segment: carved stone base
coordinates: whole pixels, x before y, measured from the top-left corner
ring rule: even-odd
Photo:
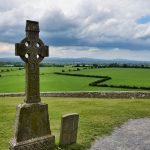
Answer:
[[[48,105],[43,103],[30,103],[32,104],[26,103],[22,103],[24,104],[20,104],[17,106],[16,121],[15,128],[14,137],[10,142],[10,150],[48,150],[53,147],[54,147],[55,143],[55,138],[51,133],[49,120],[48,109]]]
[[[55,144],[54,146],[55,141],[55,137],[51,135],[46,136],[42,137],[29,140],[17,143],[15,139],[12,139],[10,142],[10,150],[51,150],[49,149],[54,148]]]

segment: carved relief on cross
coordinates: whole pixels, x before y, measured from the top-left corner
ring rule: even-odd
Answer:
[[[26,25],[26,36],[20,43],[16,43],[15,46],[15,54],[16,56],[20,56],[23,61],[25,62],[26,70],[26,97],[25,102],[28,103],[34,103],[42,101],[40,99],[39,78],[39,64],[44,58],[45,57],[49,56],[49,50],[48,46],[44,45],[44,44],[41,39],[40,41],[39,34],[40,30],[39,29],[39,23],[34,21],[31,21],[27,20]]]

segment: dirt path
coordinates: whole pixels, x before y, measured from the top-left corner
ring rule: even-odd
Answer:
[[[91,150],[150,150],[150,118],[144,118],[146,119],[142,119],[130,120],[119,128],[115,129],[112,135],[108,136],[98,139],[95,143],[90,149]]]

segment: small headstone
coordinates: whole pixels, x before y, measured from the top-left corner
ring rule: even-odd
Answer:
[[[49,150],[49,149],[54,147],[55,145],[55,137],[51,134],[49,118],[48,111],[48,105],[43,103],[41,103],[39,87],[39,64],[44,58],[48,56],[48,46],[45,45],[39,37],[39,23],[34,21],[27,21],[26,28],[26,37],[19,43],[15,44],[16,55],[21,57],[21,59],[25,62],[26,74],[26,97],[23,104],[19,104],[17,107],[16,120],[14,136],[15,137],[11,139],[10,144],[10,150]]]
[[[61,123],[60,140],[60,145],[67,145],[71,144],[76,143],[77,139],[78,125],[79,119],[79,115],[76,113],[72,114],[69,114],[62,116]]]

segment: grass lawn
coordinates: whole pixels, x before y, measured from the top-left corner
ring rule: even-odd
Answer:
[[[60,121],[61,115],[77,112],[80,116],[79,130],[78,139],[78,143],[65,148],[63,149],[68,150],[81,150],[86,148],[90,146],[95,139],[99,136],[103,136],[112,132],[114,128],[119,126],[125,122],[129,119],[141,118],[146,117],[150,117],[150,100],[133,100],[119,99],[115,100],[109,99],[101,99],[79,98],[42,98],[42,102],[49,104],[49,112],[51,120],[50,119],[52,133],[56,136],[56,144],[58,144],[59,138]],[[23,101],[22,97],[17,98],[0,98],[0,150],[8,150],[8,143],[10,139],[13,135],[13,130],[16,110],[15,109],[17,105]]]
[[[52,74],[55,72],[60,72],[64,69],[66,73],[70,68],[72,70],[77,68],[73,68],[70,66],[66,66],[64,67],[41,67],[40,70],[40,90],[41,92],[60,91],[105,91],[126,90],[130,90],[130,89],[103,87],[95,87],[89,86],[89,83],[93,82],[99,79],[95,78],[83,77],[67,76]],[[104,83],[104,84],[113,85],[120,85],[139,86],[150,87],[150,77],[149,79],[150,73],[150,69],[144,69],[124,68],[100,68],[96,69],[88,69],[77,71],[67,72],[70,73],[82,74],[91,75],[95,75],[108,76],[112,78],[113,79],[105,82]],[[0,73],[3,77],[0,77],[0,93],[20,92],[24,92],[25,90],[25,79],[24,74],[25,70],[16,70],[20,68],[13,68],[12,67],[13,71]],[[1,69],[6,70],[7,70],[7,67]]]

